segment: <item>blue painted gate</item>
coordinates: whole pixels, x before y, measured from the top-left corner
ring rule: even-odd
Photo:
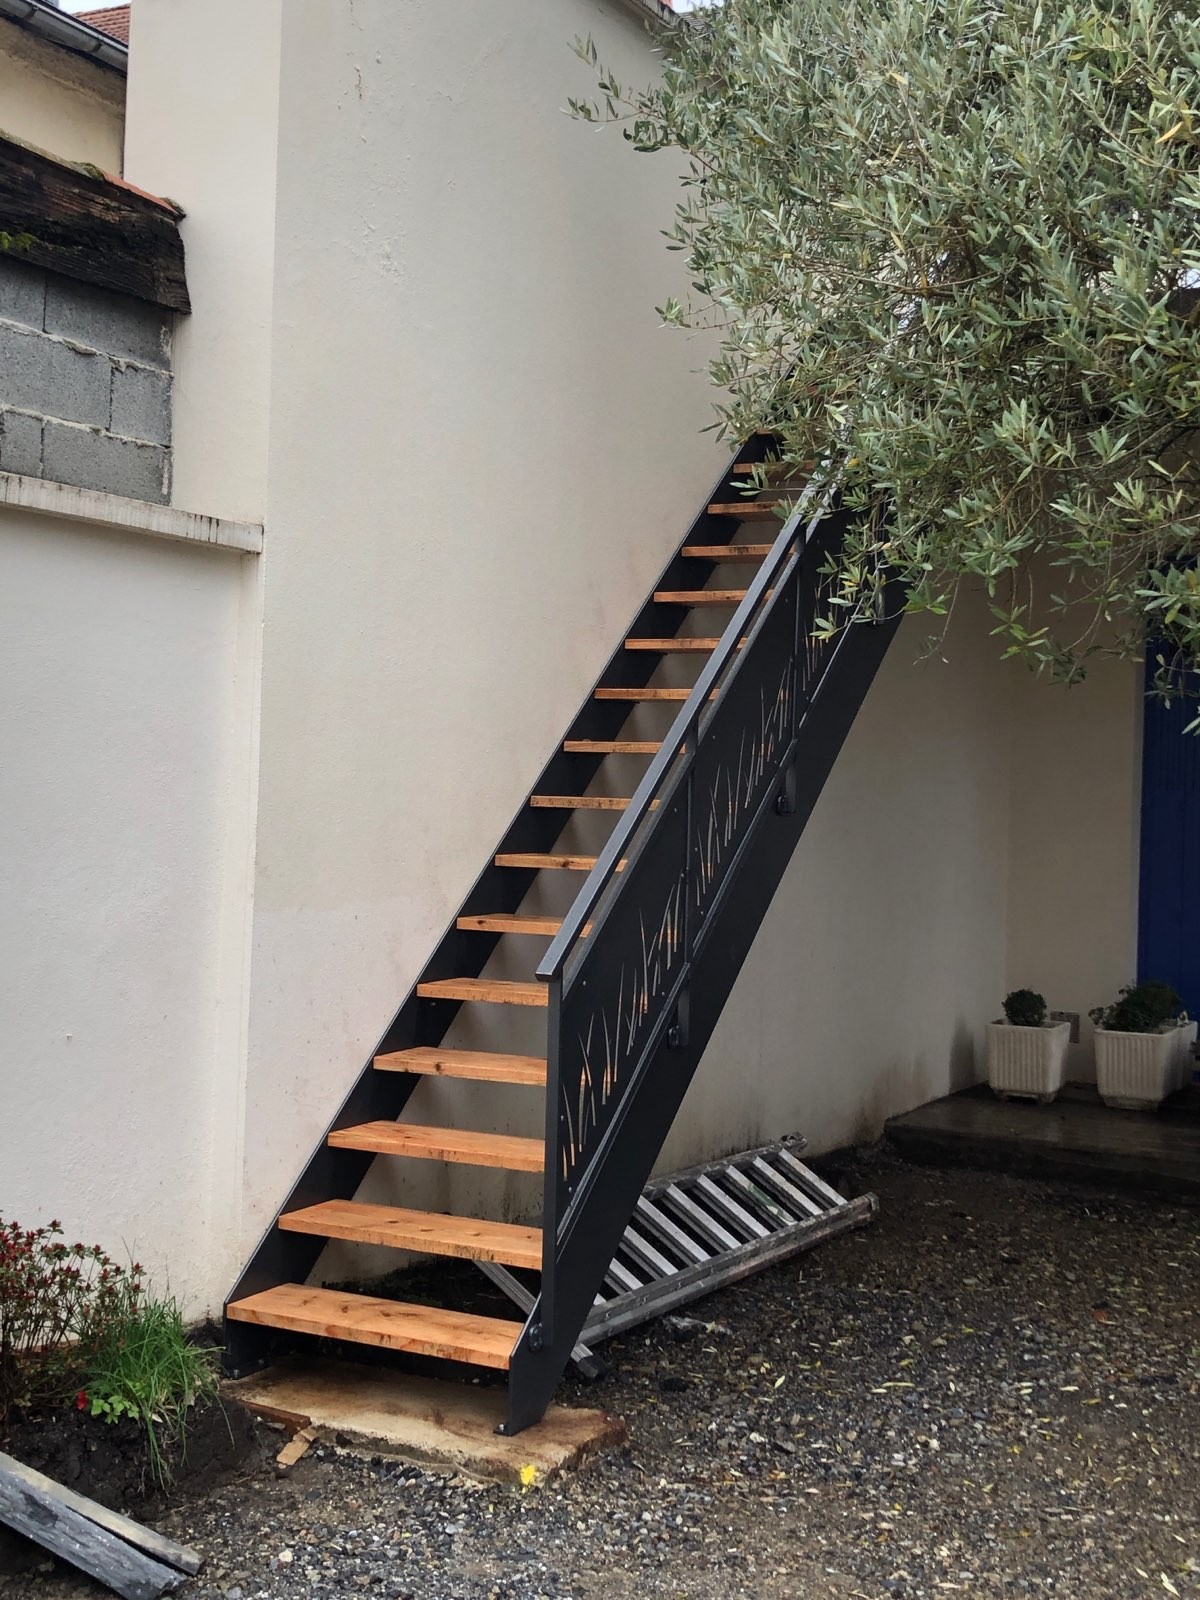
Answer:
[[[1200,1016],[1200,734],[1183,732],[1197,714],[1197,702],[1189,696],[1166,706],[1152,696],[1145,701],[1142,785],[1138,962],[1139,979],[1158,979],[1171,983],[1179,992],[1191,1017]]]

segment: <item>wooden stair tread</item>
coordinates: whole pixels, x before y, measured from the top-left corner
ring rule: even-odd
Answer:
[[[747,500],[733,503],[711,503],[707,508],[708,514],[716,516],[732,516],[742,520],[758,520],[768,518],[777,519],[777,514],[786,502],[778,500],[764,501]]]
[[[686,700],[691,691],[687,687],[663,688],[602,688],[595,690],[595,698],[610,701],[647,702],[681,702]]]
[[[278,1225],[285,1230],[463,1259],[488,1260],[539,1271],[542,1264],[542,1234],[539,1228],[336,1198],[281,1215]]]
[[[744,561],[759,560],[769,555],[772,548],[771,544],[746,544],[692,545],[684,546],[681,552],[682,556],[710,561]]]
[[[539,1086],[545,1086],[547,1071],[546,1060],[531,1056],[438,1047],[415,1047],[409,1049],[377,1055],[374,1059],[375,1069],[386,1071],[396,1071],[469,1080]]]
[[[472,1001],[537,1007],[545,1007],[547,1003],[547,985],[539,983],[524,983],[502,980],[464,977],[429,981],[417,985],[417,995],[422,998],[444,1000]]]
[[[561,919],[556,917],[529,915],[518,913],[485,913],[459,916],[455,926],[464,931],[523,934],[554,938],[561,926]]]
[[[662,741],[644,740],[606,740],[568,739],[563,742],[563,750],[568,753],[609,754],[617,753],[632,754],[655,754],[661,747]]]
[[[282,1284],[231,1303],[226,1312],[234,1320],[506,1370],[522,1329],[522,1323],[297,1284]]]
[[[708,653],[715,649],[720,640],[711,637],[699,638],[685,638],[677,637],[663,638],[641,637],[628,637],[625,641],[625,649],[635,651],[652,651],[658,653]]]
[[[743,589],[729,590],[696,590],[656,591],[653,598],[656,603],[685,605],[691,607],[710,605],[730,605],[740,603],[745,597],[747,591]]]
[[[518,1171],[541,1172],[544,1167],[544,1145],[541,1139],[395,1122],[376,1121],[336,1130],[329,1135],[329,1144],[338,1148],[350,1148],[384,1155],[431,1159]]]
[[[496,855],[494,859],[496,866],[513,868],[552,869],[579,871],[590,871],[595,864],[597,858],[593,856],[532,852],[505,852]]]
[[[535,808],[623,811],[629,804],[629,797],[542,795],[533,795],[530,800],[530,805]]]

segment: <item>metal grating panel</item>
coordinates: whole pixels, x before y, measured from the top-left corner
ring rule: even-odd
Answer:
[[[873,1193],[848,1201],[796,1157],[804,1140],[795,1138],[714,1161],[653,1182],[643,1191],[571,1357],[584,1374],[595,1375],[601,1366],[590,1353],[593,1345],[766,1268],[839,1233],[869,1223],[879,1211]],[[527,1313],[535,1296],[506,1268],[480,1261],[479,1267]]]

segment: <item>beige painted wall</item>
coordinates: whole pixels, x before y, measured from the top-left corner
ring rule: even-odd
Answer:
[[[110,173],[122,174],[125,79],[118,71],[89,61],[35,35],[5,19],[0,19],[0,130],[66,159],[91,163]]]
[[[1006,988],[1031,987],[1042,992],[1051,1008],[1080,1013],[1081,1041],[1072,1048],[1067,1069],[1073,1079],[1094,1080],[1092,1029],[1086,1011],[1115,997],[1118,988],[1136,977],[1141,738],[1141,668],[1132,662],[1100,661],[1081,685],[1068,689],[1042,682],[1015,664],[1008,674],[1012,712],[1009,772],[1009,939]]]
[[[5,819],[0,895],[0,969],[4,973],[0,1067],[0,1212],[30,1225],[59,1217],[70,1235],[138,1258],[199,1313],[220,1300],[231,1243],[216,1249],[230,1173],[214,1178],[227,1128],[236,1118],[236,1061],[220,1045],[230,991],[224,980],[223,886],[230,870],[230,821],[244,770],[236,731],[246,719],[236,677],[244,566],[254,558],[69,524],[56,518],[0,508],[0,813]]]

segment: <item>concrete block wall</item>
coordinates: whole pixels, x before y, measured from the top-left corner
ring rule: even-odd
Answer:
[[[145,302],[38,269],[0,254],[0,470],[162,503],[169,500],[171,467],[172,313]]]

